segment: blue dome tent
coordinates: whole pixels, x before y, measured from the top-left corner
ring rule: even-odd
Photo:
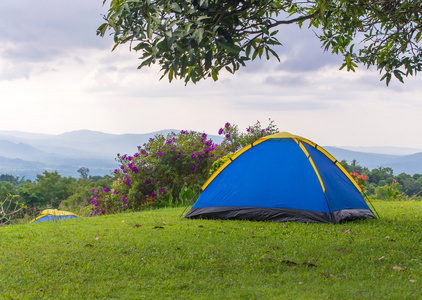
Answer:
[[[304,138],[283,132],[262,138],[243,148],[235,154],[213,174],[203,186],[201,195],[184,218],[233,219],[239,219],[282,222],[287,221],[333,223],[357,219],[376,218],[361,194],[362,190],[350,175],[333,156],[321,147]]]

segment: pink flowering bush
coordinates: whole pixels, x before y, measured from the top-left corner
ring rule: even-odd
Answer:
[[[138,151],[132,155],[118,155],[117,159],[120,164],[119,168],[114,171],[114,181],[110,189],[94,190],[90,199],[93,210],[92,216],[130,210],[134,211],[144,209],[172,205],[176,206],[186,202],[186,195],[191,195],[193,190],[197,192],[210,175],[209,171],[214,162],[260,137],[277,132],[271,121],[269,126],[263,129],[259,122],[247,128],[247,133],[240,133],[236,125],[226,123],[224,127],[220,129],[219,134],[224,134],[224,139],[221,144],[216,144],[204,133],[182,130],[179,134],[172,133],[166,136],[159,134],[155,136],[142,146],[138,146]]]
[[[106,192],[102,191],[94,193],[91,197],[94,208],[94,214],[112,213],[116,211],[133,210],[164,206],[168,199],[179,199],[179,192],[185,184],[190,188],[198,190],[208,177],[208,170],[214,161],[224,154],[224,147],[216,144],[204,133],[182,130],[179,134],[171,133],[165,137],[161,134],[157,135],[142,146],[138,146],[138,151],[133,155],[118,155],[117,159],[121,168],[114,170],[115,180],[111,189]]]
[[[368,179],[365,175],[361,175],[357,173],[350,172],[350,176],[351,174],[352,178],[354,178],[357,183],[362,189],[362,190],[367,187],[367,179]]]
[[[240,132],[237,125],[231,124],[227,122],[224,127],[220,128],[218,134],[224,136],[224,140],[222,144],[224,144],[228,152],[235,152],[249,144],[263,137],[274,134],[279,132],[277,127],[271,119],[269,119],[269,123],[267,127],[263,127],[259,120],[253,125],[246,128],[246,133]]]

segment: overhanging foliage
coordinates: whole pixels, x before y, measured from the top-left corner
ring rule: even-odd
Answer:
[[[301,26],[306,20],[309,28],[321,28],[319,37],[325,50],[344,55],[344,63],[341,67],[353,72],[359,63],[367,67],[376,66],[381,75],[381,79],[389,83],[393,75],[403,83],[403,76],[414,75],[422,69],[422,22],[422,0],[317,0],[304,2],[296,0],[157,0],[111,0],[109,10],[104,22],[97,30],[97,35],[104,36],[110,28],[116,44],[113,50],[119,45],[129,42],[132,49],[142,52],[140,68],[157,63],[161,66],[163,73],[162,77],[167,76],[170,82],[175,78],[182,78],[186,82],[197,82],[208,77],[218,80],[219,72],[224,69],[234,74],[246,61],[264,57],[269,60],[272,55],[279,59],[274,47],[281,45],[278,39],[276,27],[281,25],[296,24]]]

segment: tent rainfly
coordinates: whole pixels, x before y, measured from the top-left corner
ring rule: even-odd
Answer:
[[[215,172],[202,187],[200,196],[191,209],[184,218],[223,219],[238,219],[282,222],[287,221],[333,223],[358,219],[376,218],[361,195],[362,189],[336,159],[320,146],[304,138],[285,132],[281,132],[273,135],[264,137],[241,149]]]
[[[30,222],[31,223],[32,223],[57,220],[64,219],[74,218],[78,218],[79,216],[70,212],[64,211],[60,211],[56,209],[48,209],[43,211],[42,211],[40,216],[39,216]]]

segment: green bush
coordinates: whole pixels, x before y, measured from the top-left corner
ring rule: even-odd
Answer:
[[[195,194],[209,177],[209,170],[217,168],[220,162],[212,168],[214,162],[263,136],[269,135],[277,132],[272,120],[266,128],[262,129],[259,121],[246,129],[247,133],[241,133],[236,125],[232,125],[227,122],[224,127],[219,130],[220,135],[224,134],[224,138],[221,144],[216,144],[204,133],[182,130],[179,134],[173,133],[169,134],[165,137],[159,133],[142,146],[138,146],[138,152],[131,156],[118,154],[118,160],[121,168],[114,170],[114,182],[110,189],[94,190],[90,201],[94,209],[92,215],[111,213],[123,211],[134,211],[157,207],[182,205],[190,197],[180,196],[184,193]]]

